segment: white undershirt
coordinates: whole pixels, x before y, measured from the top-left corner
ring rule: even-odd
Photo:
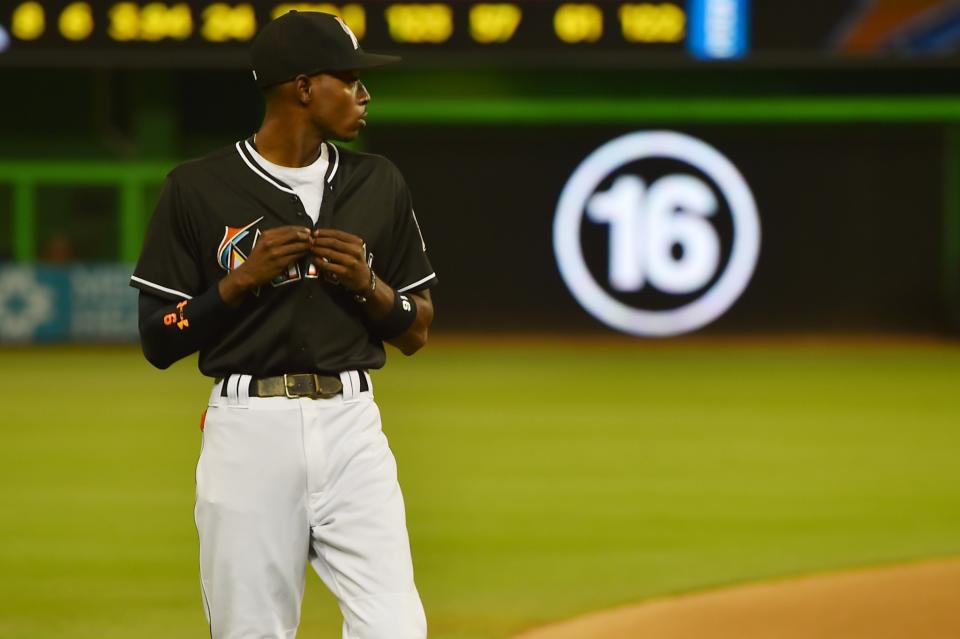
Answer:
[[[249,151],[255,159],[259,163],[272,175],[278,178],[290,186],[299,197],[307,213],[315,224],[317,222],[324,192],[324,180],[328,167],[328,153],[326,144],[321,144],[321,153],[317,160],[305,167],[288,167],[275,164],[262,157],[250,144],[246,143]]]

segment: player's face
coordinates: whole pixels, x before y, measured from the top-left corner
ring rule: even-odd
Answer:
[[[348,141],[355,139],[362,128],[366,127],[367,105],[372,97],[360,80],[357,71],[323,73],[312,77],[312,94],[317,98],[311,101],[311,117],[315,124],[323,133],[325,139],[334,139]]]

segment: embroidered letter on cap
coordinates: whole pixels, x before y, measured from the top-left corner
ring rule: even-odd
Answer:
[[[337,22],[338,22],[351,39],[355,50],[359,48],[359,44],[357,39],[355,35],[349,27],[340,17],[336,17]]]

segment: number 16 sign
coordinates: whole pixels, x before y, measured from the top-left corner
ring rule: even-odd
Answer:
[[[714,148],[697,139],[674,131],[636,132],[608,142],[586,158],[573,173],[560,197],[554,222],[554,248],[561,276],[579,303],[597,319],[618,330],[642,336],[668,336],[693,331],[717,319],[731,307],[744,291],[756,266],[760,242],[760,227],[755,201],[745,180],[733,164]],[[590,270],[583,240],[584,225],[604,227],[608,236],[605,268]],[[643,175],[644,161],[659,162],[659,170]]]

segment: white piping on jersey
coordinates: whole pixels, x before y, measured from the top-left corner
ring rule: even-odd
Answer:
[[[332,149],[334,154],[334,158],[333,167],[327,179],[327,183],[331,183],[338,169],[339,163],[339,151],[335,145],[331,143],[327,143]]]
[[[296,194],[295,191],[284,186],[274,178],[264,169],[255,162],[250,160],[240,147],[240,143],[238,140],[236,147],[241,157],[248,166],[252,170],[265,180],[269,182],[277,188],[287,193]],[[331,148],[334,158],[332,167],[326,180],[328,184],[332,184],[333,179],[336,174],[339,167],[339,151],[335,144],[329,143],[324,143]],[[251,158],[256,156],[256,152],[247,140],[243,141],[250,154]]]
[[[426,282],[435,277],[435,272],[411,284],[401,288],[396,289],[396,293],[403,293],[425,282]]]
[[[243,160],[249,167],[252,170],[262,178],[270,183],[277,188],[287,193],[296,195],[295,191],[286,187],[285,187],[278,183],[257,165],[249,160],[241,148],[239,141],[236,145],[238,152]],[[245,140],[244,144],[249,145]]]
[[[422,247],[423,252],[426,252],[426,245],[414,210],[411,207],[411,214],[413,218],[419,237],[421,241]]]
[[[151,287],[161,291],[179,296],[188,300],[192,299],[192,296],[177,290],[164,287],[135,276],[131,276],[131,280]]]

